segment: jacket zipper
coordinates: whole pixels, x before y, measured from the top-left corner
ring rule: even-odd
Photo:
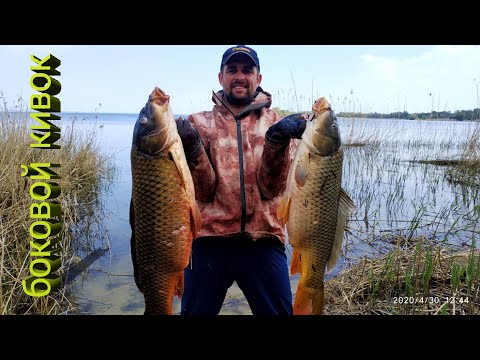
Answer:
[[[236,123],[237,127],[237,138],[238,146],[239,162],[240,184],[241,206],[242,211],[241,220],[241,233],[245,232],[246,220],[246,200],[244,182],[244,177],[243,154],[243,143],[241,129],[241,120],[239,116],[235,116]]]
[[[226,105],[214,92],[212,92],[214,97],[218,99],[223,106],[233,115],[236,122],[237,128],[237,140],[239,159],[240,188],[241,204],[242,215],[241,216],[241,231],[242,235],[245,231],[246,225],[246,201],[244,179],[243,152],[243,143],[241,129],[241,119],[253,110],[256,110],[264,107],[268,102],[246,106],[243,110],[238,116],[235,116],[233,112]]]

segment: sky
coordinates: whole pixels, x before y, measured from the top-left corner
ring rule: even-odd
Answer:
[[[419,112],[469,110],[479,107],[480,67],[480,45],[434,45],[265,45],[245,44],[257,50],[263,77],[261,87],[272,94],[272,107],[295,111],[310,111],[314,100],[324,95],[336,112],[347,111],[389,113],[397,111]],[[0,108],[6,102],[8,109],[18,107],[20,97],[28,104],[31,95],[38,93],[30,87],[30,79],[34,72],[29,68],[35,64],[30,59],[30,53],[42,59],[50,53],[62,61],[58,69],[62,74],[54,77],[62,84],[62,90],[56,97],[61,101],[61,112],[138,113],[145,104],[151,91],[157,86],[171,96],[171,104],[174,114],[187,114],[212,109],[212,91],[220,90],[218,75],[222,54],[227,48],[236,44],[221,45],[0,45],[0,98]]]

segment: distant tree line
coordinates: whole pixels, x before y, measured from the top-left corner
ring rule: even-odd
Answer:
[[[473,110],[458,110],[453,113],[449,111],[444,111],[440,112],[434,111],[426,113],[413,113],[411,114],[405,111],[403,112],[397,112],[386,114],[374,112],[375,113],[365,113],[342,112],[335,114],[339,117],[345,117],[349,118],[354,117],[364,118],[401,119],[407,119],[411,120],[422,119],[454,119],[459,121],[468,120],[480,120],[480,108],[477,108]]]

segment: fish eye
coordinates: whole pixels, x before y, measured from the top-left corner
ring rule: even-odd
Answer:
[[[140,120],[140,123],[143,125],[147,124],[148,120],[144,115]]]

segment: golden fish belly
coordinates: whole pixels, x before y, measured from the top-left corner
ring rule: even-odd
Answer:
[[[301,254],[302,272],[302,282],[306,287],[318,288],[322,285],[327,262],[330,256],[335,238],[337,222],[338,205],[342,176],[343,149],[341,149],[331,156],[325,157],[310,154],[308,174],[305,184],[301,188],[294,183],[290,185],[290,194],[291,199],[289,220],[287,226],[290,244]],[[295,182],[294,178],[290,178]]]
[[[163,307],[166,313],[171,305],[173,295],[183,293],[183,276],[181,278],[182,285],[177,284],[189,260],[192,240],[191,211],[192,200],[182,184],[182,180],[173,160],[168,155],[157,158],[146,157],[132,149],[131,157],[132,165],[132,196],[134,211],[134,216],[136,267],[140,284],[145,297],[146,307]],[[148,304],[152,301],[162,304]],[[175,285],[182,288],[175,289]]]

